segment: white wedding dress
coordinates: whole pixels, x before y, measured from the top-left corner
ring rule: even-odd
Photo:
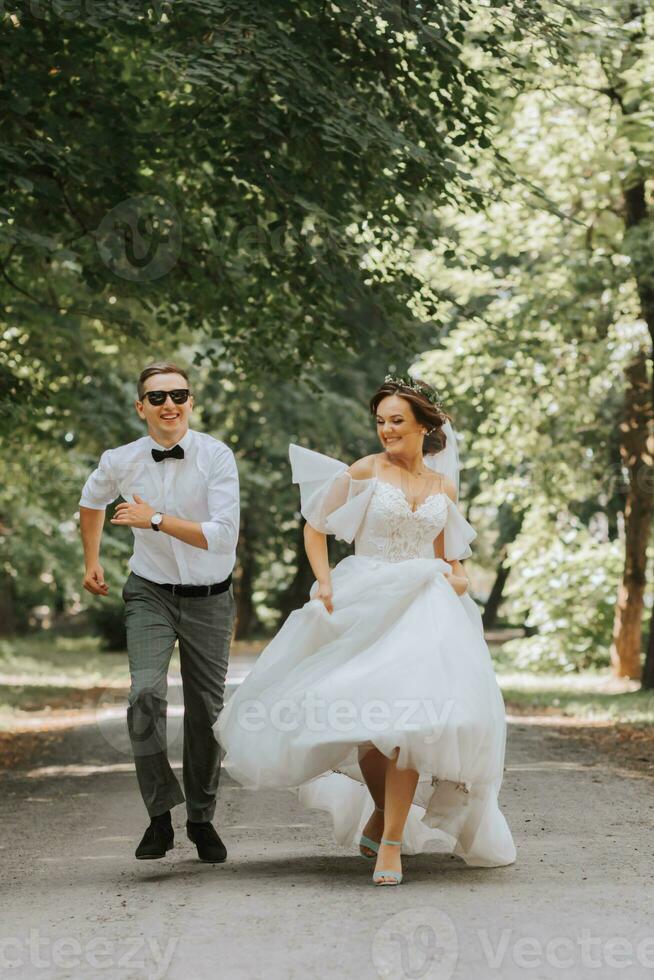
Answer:
[[[355,553],[341,560],[332,571],[333,614],[315,597],[291,614],[224,707],[214,728],[228,773],[248,788],[285,787],[294,789],[302,803],[330,813],[337,842],[355,845],[374,806],[357,761],[372,745],[390,758],[399,745],[398,767],[417,769],[420,778],[403,834],[403,854],[429,850],[458,855],[469,865],[491,867],[513,863],[517,854],[510,830],[497,802],[502,781],[506,739],[505,706],[484,637],[479,609],[467,593],[460,597],[444,576],[451,566],[434,556],[433,541],[443,529],[446,558],[468,558],[475,532],[446,493],[433,493],[413,512],[400,487],[378,479],[354,480],[343,462],[292,444],[290,454],[294,481],[300,485],[303,517],[319,530],[355,544]]]

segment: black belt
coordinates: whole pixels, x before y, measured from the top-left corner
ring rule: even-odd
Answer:
[[[160,587],[177,595],[184,597],[198,597],[219,594],[227,591],[231,585],[232,579],[231,573],[224,581],[208,585],[187,585],[151,582],[147,580],[150,584]]]

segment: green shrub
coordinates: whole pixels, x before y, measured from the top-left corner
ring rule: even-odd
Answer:
[[[512,567],[505,593],[504,613],[513,621],[522,620],[526,626],[536,630],[534,635],[507,641],[501,653],[511,658],[516,667],[539,671],[560,670],[566,672],[608,665],[617,590],[623,566],[623,544],[618,541],[599,541],[571,514],[545,515],[541,512],[533,511],[528,514],[520,534],[510,549],[508,559]]]
[[[105,597],[101,600],[89,606],[87,613],[89,622],[93,633],[100,636],[103,648],[107,650],[125,650],[127,645],[124,617],[124,605],[122,601],[118,604],[109,602]]]

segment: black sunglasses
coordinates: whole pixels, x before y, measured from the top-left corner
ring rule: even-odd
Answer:
[[[168,391],[161,390],[149,391],[144,394],[143,399],[148,399],[153,406],[160,406],[164,404],[169,395],[175,404],[183,404],[189,399],[190,392],[187,387],[182,389],[176,389]]]

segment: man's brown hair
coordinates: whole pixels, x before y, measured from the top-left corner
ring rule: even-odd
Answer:
[[[183,368],[171,362],[157,362],[146,366],[142,371],[138,379],[137,386],[138,397],[139,401],[143,401],[145,392],[144,385],[147,379],[153,375],[175,373],[183,376],[188,386],[189,380],[187,371]]]

